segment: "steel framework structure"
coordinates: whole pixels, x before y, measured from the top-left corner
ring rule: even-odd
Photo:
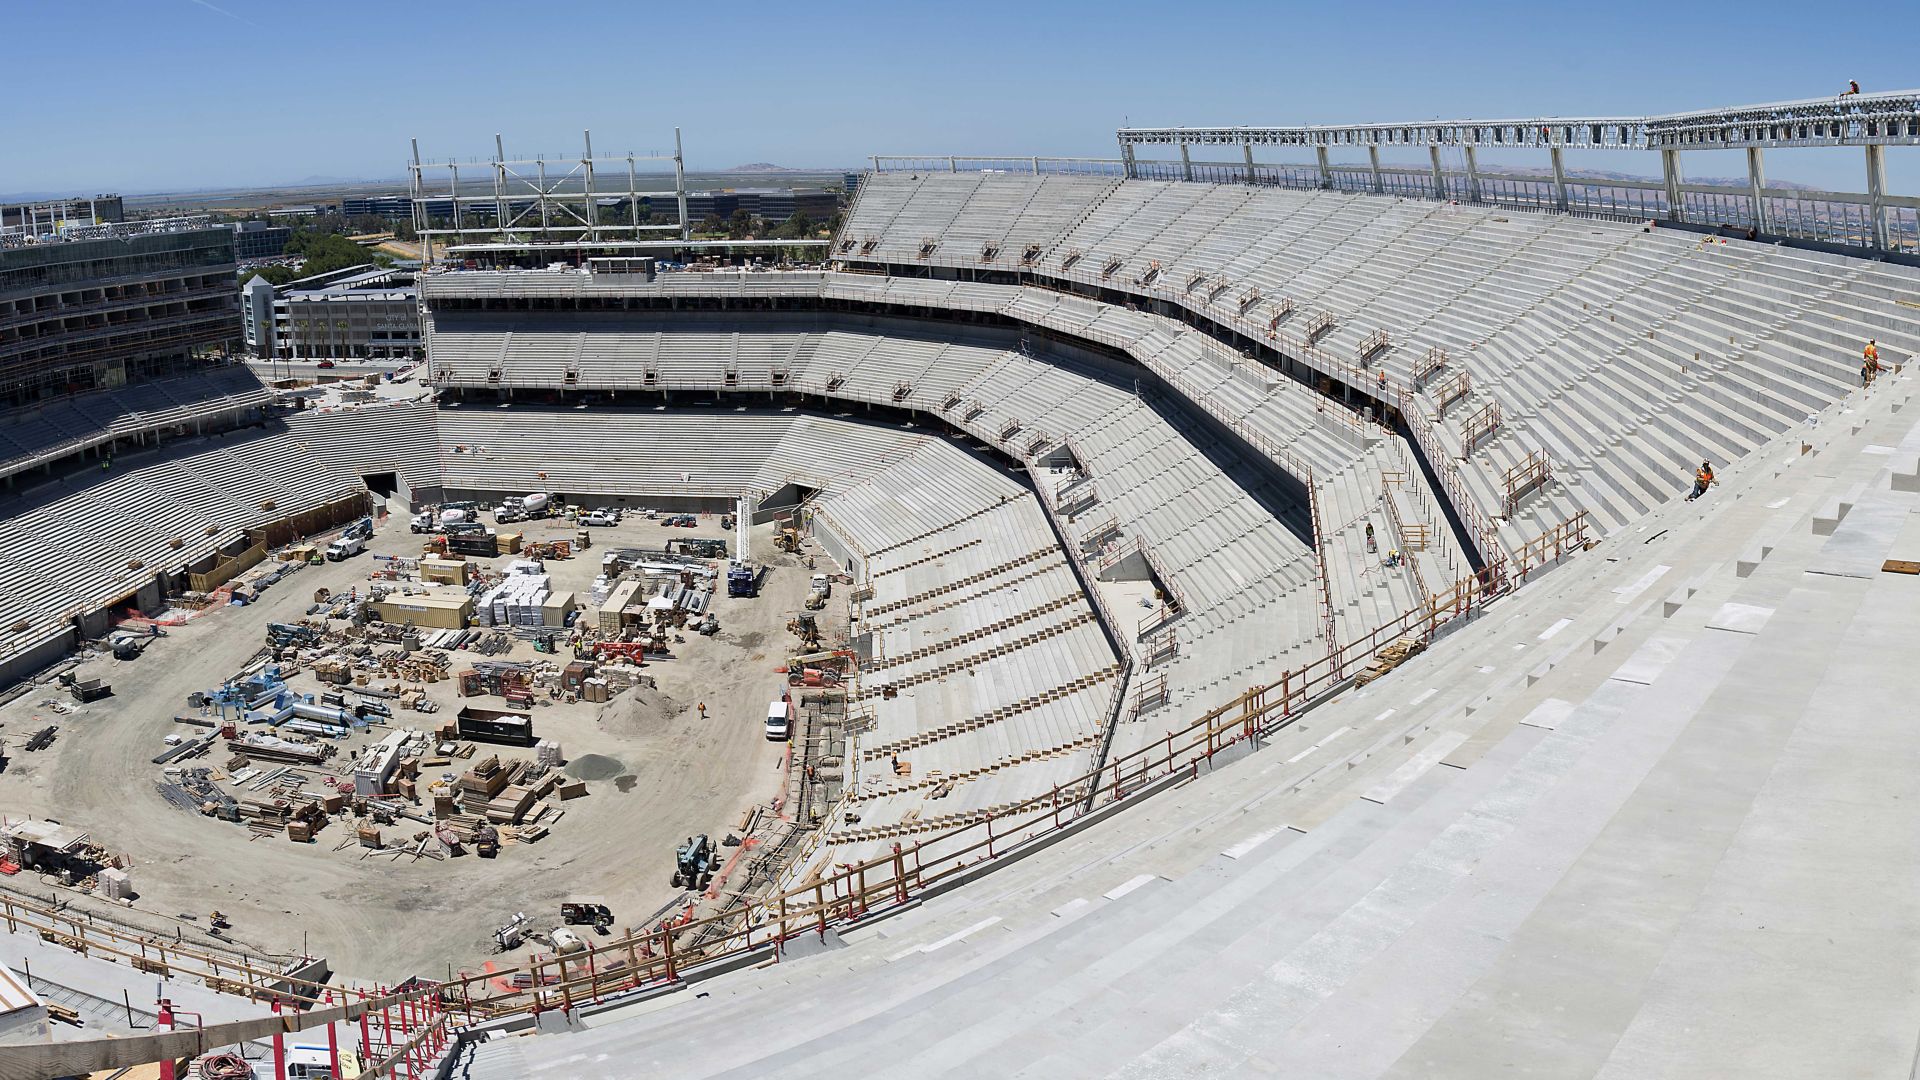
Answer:
[[[1903,90],[1704,110],[1645,117],[1553,117],[1336,125],[1128,128],[1117,131],[1123,174],[1130,178],[1164,173],[1135,160],[1135,146],[1168,145],[1180,148],[1179,179],[1197,178],[1189,147],[1240,145],[1248,182],[1259,182],[1254,146],[1310,147],[1316,151],[1320,188],[1356,187],[1328,158],[1331,148],[1365,148],[1371,159],[1360,188],[1380,193],[1424,187],[1432,197],[1635,216],[1728,225],[1879,250],[1920,250],[1920,201],[1886,195],[1884,147],[1920,145],[1920,90]],[[1865,194],[1768,189],[1762,152],[1769,148],[1857,146],[1865,150]],[[1658,151],[1662,158],[1662,182],[1658,187],[1614,180],[1599,185],[1568,179],[1562,156],[1565,149]],[[1684,150],[1746,150],[1749,177],[1745,190],[1685,184],[1679,156]],[[1474,155],[1478,149],[1545,149],[1550,155],[1551,179],[1481,175]],[[1431,155],[1431,179],[1423,185],[1413,170],[1382,170],[1380,147],[1426,147]],[[1441,151],[1457,150],[1465,161],[1464,184],[1450,184]],[[1511,189],[1531,184],[1544,190],[1522,193]],[[1201,163],[1201,174],[1217,172]]]
[[[466,250],[655,249],[681,246],[690,237],[680,130],[675,128],[673,154],[594,156],[590,131],[583,131],[583,153],[577,158],[507,158],[500,134],[495,134],[495,156],[484,160],[423,162],[416,139],[412,140],[408,167],[414,227],[421,239],[423,262],[431,262],[434,238],[446,238],[449,254]],[[676,221],[661,224],[643,223],[641,200],[672,195],[676,206]],[[673,186],[663,190],[644,187],[638,163],[672,162]],[[476,170],[490,183],[490,191],[462,193],[462,166],[468,170],[470,187]],[[451,224],[436,225],[428,212],[429,202],[451,203]],[[601,222],[604,207],[623,209],[625,221]],[[667,234],[665,239],[646,239],[651,234]]]

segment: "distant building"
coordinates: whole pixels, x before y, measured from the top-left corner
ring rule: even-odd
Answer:
[[[196,219],[89,226],[75,230],[72,238],[32,241],[17,234],[0,241],[0,408],[190,370],[211,355],[237,350],[243,338],[235,286],[234,230]]]
[[[409,359],[423,355],[423,343],[418,298],[411,276],[392,269],[357,268],[317,287],[301,287],[307,282],[293,282],[273,300],[270,350],[259,355],[308,360]]]
[[[264,221],[253,220],[234,223],[235,257],[240,261],[275,258],[283,254],[293,232],[291,226],[276,226]]]
[[[829,221],[840,207],[840,196],[833,191],[769,188],[687,192],[687,213],[690,221],[696,223],[710,216],[727,218],[743,210],[772,224],[782,223],[801,212],[814,222]],[[679,212],[671,199],[647,202],[656,219],[671,219]]]
[[[856,193],[863,176],[861,172],[849,172],[842,175],[845,193],[850,197]]]
[[[31,203],[0,204],[0,228],[15,229],[24,228],[35,234],[53,233],[72,225],[120,223],[125,221],[122,196],[104,194]]]

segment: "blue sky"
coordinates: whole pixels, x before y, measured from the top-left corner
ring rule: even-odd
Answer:
[[[1618,1],[1601,6],[1554,3],[1187,3],[909,2],[495,3],[490,0],[335,0],[322,4],[258,0],[11,0],[0,7],[0,35],[12,43],[0,72],[0,192],[141,192],[295,182],[308,177],[398,177],[410,135],[430,158],[485,156],[500,131],[511,154],[570,151],[589,127],[600,153],[665,147],[682,126],[690,168],[723,168],[755,160],[800,167],[854,166],[872,152],[1115,156],[1112,130],[1124,124],[1282,123],[1546,115],[1634,114],[1832,94],[1854,77],[1870,90],[1920,83],[1893,36],[1869,49],[1874,28],[1910,24],[1910,5],[1856,4],[1825,29],[1808,24],[1804,4]],[[1859,150],[1771,153],[1769,177],[1861,190]],[[1895,191],[1915,191],[1920,148],[1888,154]],[[1688,175],[1730,175],[1744,167],[1737,156],[1688,160]],[[1648,155],[1604,155],[1594,166],[1646,173],[1658,170]]]

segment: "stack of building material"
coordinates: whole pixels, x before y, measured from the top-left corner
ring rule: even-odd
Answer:
[[[317,764],[332,755],[335,749],[332,745],[316,745],[297,743],[254,732],[245,732],[227,742],[229,750],[255,760],[305,764]]]
[[[541,739],[536,744],[536,760],[537,764],[551,768],[558,768],[563,762],[563,758],[560,745],[557,740],[549,739]]]
[[[551,595],[549,575],[512,573],[482,596],[477,616],[482,625],[539,627],[543,625],[543,606]]]

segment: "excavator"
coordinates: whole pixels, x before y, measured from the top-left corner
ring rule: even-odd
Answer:
[[[787,629],[801,639],[809,648],[818,649],[820,642],[820,634],[816,616],[810,611],[797,612],[788,622]]]

